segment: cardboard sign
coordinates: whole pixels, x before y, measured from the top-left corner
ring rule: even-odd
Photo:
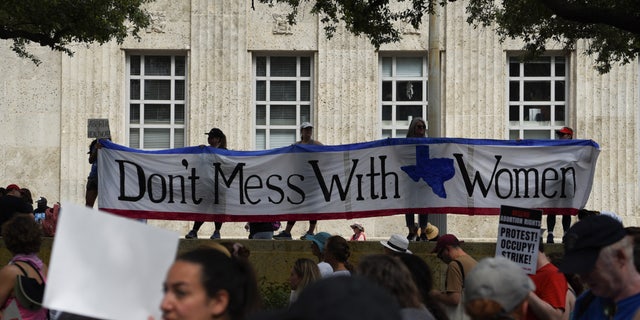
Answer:
[[[88,138],[106,138],[111,137],[110,132],[108,119],[88,119]]]
[[[535,274],[541,233],[541,225],[542,211],[531,209],[506,206],[501,206],[501,209],[496,247],[496,252],[495,256],[502,256],[507,258],[518,264],[529,274]]]

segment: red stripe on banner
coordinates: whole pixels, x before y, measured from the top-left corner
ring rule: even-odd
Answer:
[[[139,219],[173,220],[194,221],[242,222],[253,222],[319,220],[345,219],[364,218],[396,215],[409,213],[418,214],[455,214],[478,215],[500,215],[500,208],[477,208],[455,207],[444,207],[441,208],[399,209],[354,212],[340,212],[316,214],[288,214],[266,215],[254,215],[202,214],[186,212],[167,212],[136,210],[125,210],[119,209],[99,208],[101,210],[125,217]],[[542,210],[544,214],[569,215],[577,215],[578,210],[571,208],[532,208]]]

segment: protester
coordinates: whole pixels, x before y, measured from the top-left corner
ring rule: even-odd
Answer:
[[[17,214],[22,213],[31,214],[33,211],[33,206],[25,201],[21,198],[20,187],[15,184],[11,184],[6,187],[6,194],[0,198],[0,227],[7,221]]]
[[[351,255],[349,244],[342,236],[331,236],[326,240],[324,252],[324,258],[326,262],[330,264],[333,270],[332,276],[345,275],[350,275],[354,270],[354,268],[348,260]]]
[[[547,237],[547,243],[554,243],[554,230],[556,222],[556,214],[548,214],[546,219],[547,223],[548,236]],[[564,127],[555,131],[557,138],[561,140],[569,139],[573,139],[574,135],[574,130],[568,127]],[[571,215],[565,214],[567,215],[562,215],[562,226],[564,234],[568,230],[571,225]]]
[[[435,290],[431,292],[432,297],[443,304],[450,319],[469,319],[464,311],[463,300],[463,286],[465,279],[465,275],[468,275],[478,262],[467,254],[460,246],[463,242],[458,239],[454,234],[446,234],[438,238],[436,246],[431,253],[437,253],[437,257],[443,261],[447,266],[445,282],[445,287],[443,291]]]
[[[50,209],[47,204],[47,199],[43,197],[41,197],[35,202],[37,203],[37,207],[33,211],[36,222],[41,223],[45,218],[47,209]]]
[[[227,149],[227,140],[226,136],[223,131],[218,128],[213,128],[207,133],[204,134],[208,136],[208,143],[210,147],[222,149]],[[204,221],[195,221],[192,228],[185,237],[187,239],[197,239],[198,237],[197,233],[201,227],[204,223]],[[214,224],[215,229],[213,233],[210,237],[210,239],[221,239],[221,228],[223,223],[219,221],[215,221]],[[201,147],[205,147],[202,144]]]
[[[433,288],[433,274],[431,269],[424,259],[414,254],[397,254],[396,257],[407,267],[411,274],[413,281],[416,285],[420,293],[424,305],[437,320],[444,320],[449,319],[442,304],[431,297],[430,293]]]
[[[259,298],[256,280],[251,265],[242,259],[227,255],[229,252],[225,249],[221,250],[213,248],[201,247],[180,255],[168,271],[164,285],[164,296],[160,306],[162,313],[163,319],[219,319],[242,320],[257,311],[259,307]]]
[[[350,241],[366,241],[365,229],[362,225],[358,223],[355,223],[351,225],[350,226],[354,233],[350,239]]]
[[[519,320],[524,319],[527,312],[528,295],[536,288],[533,282],[519,265],[503,257],[485,258],[480,261],[467,276],[464,283],[464,304],[466,313],[474,320],[487,320],[508,319]]]
[[[298,297],[305,287],[318,280],[322,278],[320,271],[316,263],[309,259],[301,258],[296,260],[294,264],[290,273],[289,282],[291,291],[289,303],[293,303]]]
[[[319,141],[312,139],[313,133],[313,125],[309,122],[303,122],[300,127],[301,139],[294,144],[319,145],[324,145]],[[274,236],[275,239],[290,240],[292,239],[291,232],[296,222],[297,221],[292,220],[287,222],[284,230]],[[309,220],[309,227],[305,234],[299,239],[304,239],[306,235],[313,235],[317,224],[317,220]]]
[[[566,295],[566,299],[564,312],[561,320],[570,320],[575,308],[575,303],[577,298],[584,290],[584,286],[578,275],[572,274],[563,273],[564,276],[568,284],[568,289]],[[559,267],[561,263],[563,257],[563,253],[559,252],[555,252],[547,255],[554,266]]]
[[[534,291],[529,297],[529,311],[526,316],[526,319],[536,320],[555,319],[561,319],[565,311],[568,286],[567,280],[563,274],[559,272],[558,268],[554,266],[544,252],[544,244],[541,237],[537,256],[536,270],[535,274],[529,275],[536,287]]]
[[[325,261],[325,246],[327,239],[331,237],[331,234],[324,232],[320,232],[314,235],[306,235],[304,240],[308,240],[312,241],[311,246],[312,254],[318,258],[318,267],[322,277],[326,277],[333,274],[334,271],[331,265]]]
[[[640,316],[640,275],[634,264],[634,246],[632,237],[627,234],[622,224],[616,220],[606,215],[596,215],[579,221],[570,228],[563,239],[565,254],[559,270],[565,273],[577,273],[589,289],[577,299],[573,319],[579,320],[586,319],[633,319]]]
[[[13,256],[8,265],[0,269],[0,306],[2,311],[0,311],[0,319],[3,319],[2,314],[7,307],[15,300],[22,319],[29,320],[43,320],[47,319],[48,310],[44,308],[31,308],[23,303],[15,294],[14,288],[16,284],[16,277],[21,275],[34,279],[39,283],[46,282],[47,267],[38,256],[42,241],[42,232],[39,225],[35,221],[32,216],[26,215],[17,215],[2,226],[2,236],[7,249],[10,251]]]
[[[435,320],[435,318],[422,302],[421,296],[409,270],[397,257],[383,254],[376,254],[363,257],[360,261],[357,268],[358,274],[372,281],[388,291],[391,295],[395,297],[396,301],[400,306],[403,320]]]
[[[412,252],[408,249],[409,245],[409,240],[402,236],[397,234],[393,234],[388,241],[380,241],[380,242],[384,248],[384,252],[387,254],[399,254],[406,253],[411,254]]]
[[[86,190],[85,195],[85,205],[92,208],[94,205],[98,195],[98,169],[97,165],[98,155],[98,149],[102,148],[97,138],[90,143],[88,155],[89,155],[88,161],[91,165],[90,173],[87,178]]]
[[[406,225],[409,231],[407,238],[410,241],[428,241],[427,234],[428,214],[418,214],[418,227],[415,223],[415,218],[413,213],[408,213],[410,214],[405,214],[405,219]],[[409,138],[421,138],[426,136],[426,122],[421,117],[417,117],[412,119],[411,123],[410,123],[406,137]]]

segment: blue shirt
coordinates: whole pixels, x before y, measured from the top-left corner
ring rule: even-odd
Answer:
[[[576,320],[607,320],[611,319],[616,320],[622,320],[633,319],[634,315],[640,310],[640,293],[637,294],[624,299],[614,304],[610,299],[594,296],[588,290],[578,297],[571,319]],[[588,299],[592,299],[586,308],[578,318],[577,314],[583,305]]]

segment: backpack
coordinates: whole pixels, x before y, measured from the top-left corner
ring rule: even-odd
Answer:
[[[41,222],[44,236],[51,237],[55,236],[56,229],[59,212],[60,208],[58,204],[55,204],[53,208],[48,208],[45,212],[45,218]]]
[[[42,304],[45,288],[45,282],[39,270],[29,261],[17,260],[18,261],[27,263],[32,268],[36,271],[41,280],[41,284],[35,279],[27,276],[27,272],[18,263],[14,263],[21,271],[24,275],[16,275],[16,282],[14,288],[14,296],[21,306],[30,310],[38,310],[42,308]]]

